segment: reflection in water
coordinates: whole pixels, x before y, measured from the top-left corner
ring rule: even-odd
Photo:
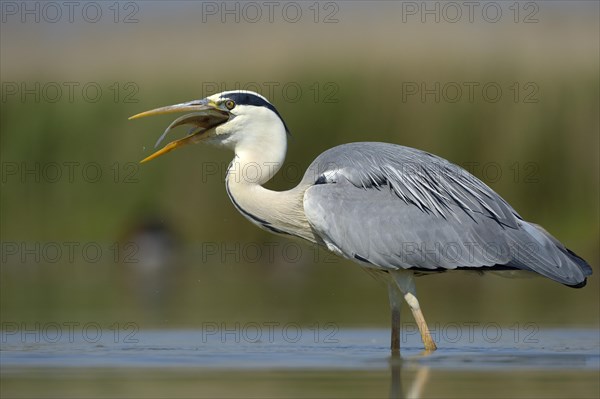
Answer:
[[[430,372],[429,367],[419,367],[415,378],[406,396],[407,399],[414,399],[421,398],[425,387],[428,381]]]
[[[403,366],[406,366],[407,360],[403,360],[398,354],[394,354],[390,359],[390,399],[418,399],[423,397],[423,393],[430,376],[430,371],[428,366],[422,366],[417,363],[412,363],[412,366],[416,366],[416,373],[407,386],[405,391],[403,390],[402,379],[402,372]],[[405,372],[405,380],[410,378],[410,374]],[[430,354],[430,352],[423,352],[421,356],[426,356]]]

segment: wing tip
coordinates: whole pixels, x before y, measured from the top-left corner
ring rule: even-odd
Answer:
[[[585,287],[587,283],[587,278],[584,278],[583,281],[580,282],[576,284],[563,284],[566,286],[570,288],[574,288],[577,289]]]

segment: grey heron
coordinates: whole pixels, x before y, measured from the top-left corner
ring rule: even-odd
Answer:
[[[236,209],[252,223],[273,233],[298,237],[323,246],[336,254],[354,261],[387,284],[392,320],[391,347],[393,353],[400,353],[400,310],[402,299],[406,301],[417,323],[426,352],[437,349],[418,302],[413,276],[450,270],[507,271],[524,271],[536,273],[568,286],[582,288],[593,271],[588,264],[538,225],[525,221],[513,208],[488,186],[465,170],[438,156],[413,148],[378,142],[359,142],[340,145],[325,151],[314,160],[297,186],[287,191],[276,192],[262,187],[281,167],[286,154],[288,129],[280,114],[265,97],[250,91],[226,91],[203,99],[159,108],[134,115],[130,119],[154,115],[187,112],[169,125],[157,142],[156,147],[171,129],[183,125],[193,126],[188,135],[167,145],[141,161],[146,162],[179,147],[192,143],[204,142],[233,150],[235,154],[226,174],[226,190]],[[238,172],[250,165],[257,172],[248,177]]]

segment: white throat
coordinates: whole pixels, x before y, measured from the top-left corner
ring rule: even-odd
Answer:
[[[228,172],[237,182],[242,183],[262,185],[271,179],[281,167],[284,161],[287,148],[287,135],[283,122],[271,110],[258,108],[253,110],[251,118],[246,114],[235,115],[231,120],[221,127],[217,127],[217,136],[223,137],[221,144],[234,150],[236,156],[233,161]]]
[[[286,133],[282,124],[280,132],[266,131],[254,131],[250,134],[237,140],[235,147],[235,156],[228,169],[226,179],[226,187],[228,195],[236,208],[249,220],[264,229],[275,233],[296,235],[314,242],[315,238],[305,217],[303,206],[304,191],[309,187],[298,186],[288,191],[279,192],[266,189],[262,185],[271,179],[281,167],[285,158],[286,146]]]

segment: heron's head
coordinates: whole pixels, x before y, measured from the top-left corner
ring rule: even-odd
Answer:
[[[201,142],[227,147],[237,152],[250,152],[254,154],[269,151],[285,152],[287,127],[275,107],[264,97],[256,93],[249,91],[236,90],[219,93],[199,100],[163,107],[140,113],[129,118],[134,119],[154,115],[177,113],[187,113],[173,121],[166,129],[154,146],[158,146],[170,130],[181,125],[191,125],[192,127],[186,137],[171,142],[142,161],[146,162],[184,145]]]

